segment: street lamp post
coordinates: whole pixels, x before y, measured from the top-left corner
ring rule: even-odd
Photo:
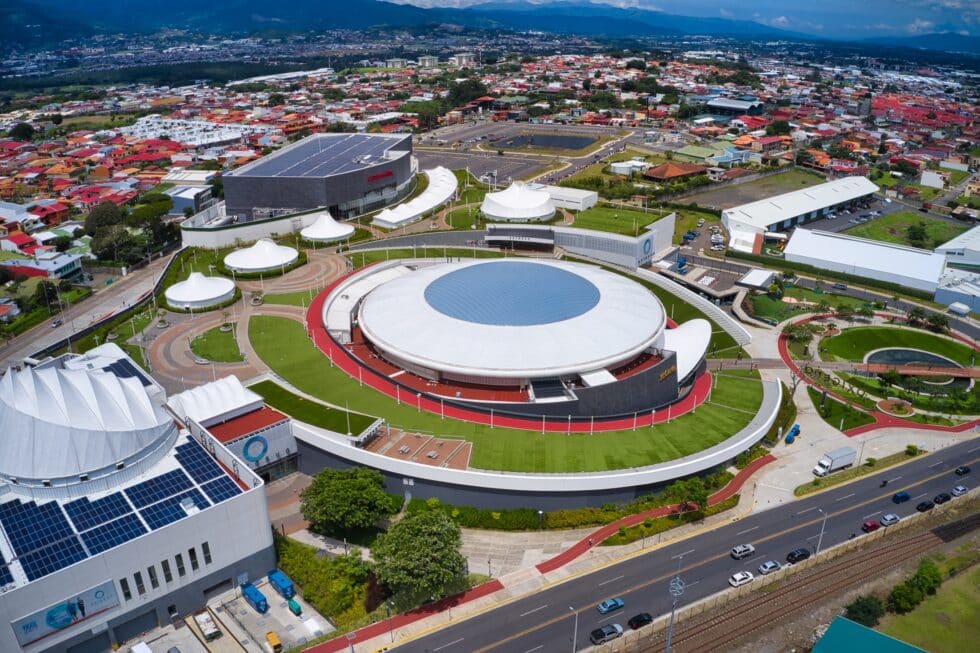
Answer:
[[[685,585],[679,575],[679,572],[683,556],[678,556],[678,569],[674,576],[671,580],[669,586],[669,592],[672,598],[672,604],[671,615],[668,628],[665,653],[670,653],[671,649],[674,618],[677,604],[684,591]]]
[[[394,643],[393,629],[393,625],[391,619],[391,601],[387,601],[385,604],[389,626],[389,630],[390,638],[391,643]]]
[[[538,511],[539,531],[542,530],[543,526],[543,510],[539,509]]]
[[[572,653],[575,653],[577,649],[577,641],[578,619],[578,612],[574,608],[570,606],[569,609],[574,615],[573,635],[572,642]]]
[[[818,509],[823,515],[821,530],[819,535],[817,544],[816,549],[816,553],[819,554],[821,547],[828,515],[823,509],[819,508]]]

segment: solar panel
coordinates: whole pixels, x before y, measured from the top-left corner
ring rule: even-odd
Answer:
[[[39,506],[33,502],[21,503],[15,500],[0,505],[0,520],[16,554],[21,557],[30,552],[73,535],[74,531],[57,503],[51,502]]]
[[[82,560],[87,557],[84,549],[76,536],[72,535],[68,538],[20,556],[19,560],[29,580],[33,581]]]
[[[223,475],[224,473],[221,468],[196,440],[189,438],[187,443],[176,447],[176,458],[195,481],[200,484]]]
[[[183,470],[177,469],[126,489],[125,493],[132,503],[138,509],[166,498],[192,487],[192,483]]]
[[[215,505],[219,503],[241,493],[241,488],[231,479],[227,475],[205,484],[201,487]]]
[[[366,164],[373,164],[381,161],[385,152],[400,143],[398,139],[375,135],[350,134],[320,136],[282,150],[274,155],[262,159],[252,166],[230,174],[237,177],[322,177],[364,168]],[[371,155],[364,164],[355,160],[366,155]]]
[[[0,565],[0,587],[8,584],[13,583],[13,578],[11,573],[6,565]]]
[[[110,364],[103,369],[112,373],[121,378],[126,378],[135,377],[139,379],[143,386],[149,386],[153,383],[142,373],[127,359],[120,359]]]
[[[117,492],[103,498],[90,502],[86,497],[64,504],[65,511],[78,531],[87,530],[131,512],[132,508],[121,493]]]
[[[188,516],[180,505],[181,501],[186,498],[191,498],[199,509],[205,509],[211,505],[196,488],[139,510],[151,530],[156,530],[166,525]]]
[[[148,531],[136,514],[130,514],[80,534],[82,539],[92,555],[98,554],[142,535]]]

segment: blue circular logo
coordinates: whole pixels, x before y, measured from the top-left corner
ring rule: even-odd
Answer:
[[[62,629],[72,624],[73,620],[67,604],[61,604],[47,611],[45,618],[45,622],[50,628],[57,629]]]
[[[269,448],[268,442],[263,436],[257,435],[247,440],[243,448],[243,457],[250,462],[258,462],[265,456]]]
[[[643,244],[643,250],[644,254],[650,254],[652,250],[652,244],[650,240],[646,239]]]

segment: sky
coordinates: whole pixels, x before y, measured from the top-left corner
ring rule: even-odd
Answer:
[[[784,29],[831,38],[856,38],[950,32],[976,36],[980,34],[980,0],[809,0],[805,2],[798,0],[590,0],[594,3],[646,9],[673,14],[725,18],[754,21]],[[423,6],[470,6],[491,0],[393,0]],[[571,2],[580,4],[585,0],[530,0],[537,4]],[[515,0],[492,0],[498,3]]]

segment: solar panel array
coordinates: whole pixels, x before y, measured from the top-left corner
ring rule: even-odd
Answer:
[[[202,488],[214,504],[219,503],[241,493],[241,489],[232,479],[227,476],[223,476],[219,478],[202,485]]]
[[[199,509],[205,509],[211,505],[198,490],[194,489],[177,495],[141,509],[140,513],[151,530],[155,530],[186,517],[186,513],[180,504],[185,498],[191,498]]]
[[[149,386],[153,383],[128,360],[124,359],[120,359],[110,364],[103,369],[112,373],[121,378],[127,378],[134,377],[138,378],[143,386]]]
[[[0,553],[0,587],[8,584],[13,582],[13,578],[11,573],[6,563],[7,562],[4,557]]]
[[[66,518],[59,505],[53,501],[39,506],[33,502],[21,503],[18,499],[0,505],[0,519],[16,555],[21,556],[74,535],[74,530]]]
[[[224,475],[221,468],[196,440],[189,438],[187,443],[177,446],[175,450],[177,460],[197,483],[201,484]]]
[[[400,142],[396,139],[360,134],[351,134],[340,136],[320,136],[293,147],[282,150],[274,155],[261,160],[253,166],[231,175],[245,177],[322,177],[362,169],[366,166],[381,162],[384,152]]]
[[[132,508],[121,493],[117,492],[91,502],[86,497],[64,504],[65,511],[78,531],[84,531],[117,518],[125,514],[132,512]]]
[[[192,487],[192,483],[183,470],[178,469],[125,489],[125,494],[137,509],[141,508]]]
[[[19,556],[19,560],[29,580],[35,580],[85,559],[87,555],[77,536],[73,535],[71,537],[50,545]]]
[[[136,514],[129,514],[120,518],[82,533],[81,537],[90,553],[94,555],[115,547],[144,534],[148,531]]]

